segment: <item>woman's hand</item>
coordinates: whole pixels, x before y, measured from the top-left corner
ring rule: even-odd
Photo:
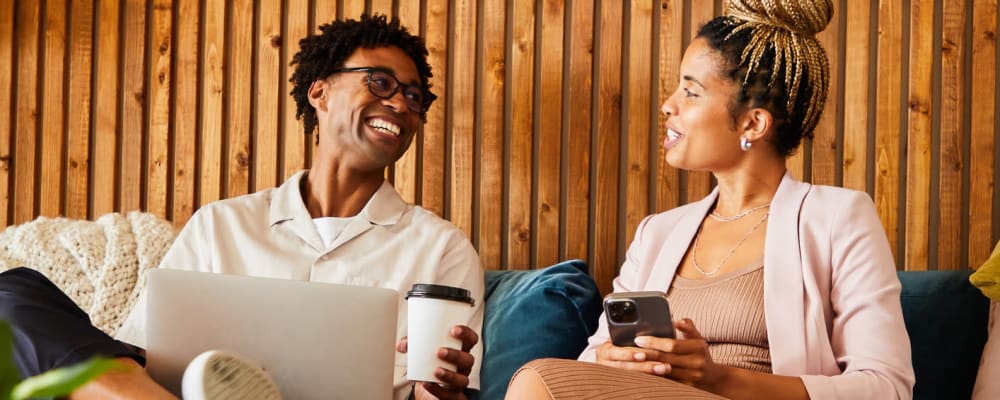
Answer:
[[[678,339],[660,338],[648,336],[636,337],[635,342],[645,352],[638,352],[634,355],[638,361],[657,364],[651,367],[652,373],[670,378],[679,382],[710,391],[725,379],[728,368],[714,363],[709,352],[707,343],[690,319],[685,318],[674,323],[676,329],[680,332],[682,337]]]
[[[439,384],[428,382],[414,382],[414,398],[418,400],[430,399],[455,400],[467,399],[464,392],[469,383],[469,375],[475,362],[474,358],[470,352],[473,347],[478,343],[479,337],[475,331],[465,325],[456,325],[449,333],[462,342],[462,350],[441,347],[437,351],[438,358],[457,367],[455,372],[439,367],[434,372],[435,377],[445,383]],[[398,342],[396,347],[399,352],[406,353],[408,346],[407,338],[405,337]]]

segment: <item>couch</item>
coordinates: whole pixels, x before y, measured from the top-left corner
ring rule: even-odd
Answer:
[[[484,352],[481,399],[490,400],[503,399],[509,379],[519,366],[533,359],[545,357],[574,358],[586,345],[586,338],[594,332],[601,309],[601,298],[584,262],[575,260],[536,270],[524,271],[487,271],[486,276],[486,307],[483,334]],[[971,271],[938,271],[916,272],[907,271],[898,273],[903,286],[901,296],[904,318],[910,337],[915,375],[914,399],[967,399],[971,397],[987,333],[990,302],[967,280]]]

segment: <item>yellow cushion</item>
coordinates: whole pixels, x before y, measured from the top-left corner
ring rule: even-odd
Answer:
[[[993,301],[1000,302],[1000,242],[998,242],[989,259],[977,269],[977,271],[970,275],[969,279],[972,284]]]

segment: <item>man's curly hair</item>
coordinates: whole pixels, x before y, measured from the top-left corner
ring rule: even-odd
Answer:
[[[291,65],[297,65],[290,81],[295,85],[290,93],[297,105],[296,118],[302,118],[304,123],[304,131],[307,135],[313,132],[318,122],[315,110],[309,102],[308,95],[309,88],[314,81],[328,77],[334,70],[343,67],[345,60],[359,48],[368,49],[393,46],[399,48],[412,59],[416,66],[422,87],[429,92],[430,86],[431,69],[427,61],[428,52],[423,40],[419,37],[411,34],[395,16],[389,21],[386,16],[381,14],[370,15],[364,14],[357,20],[336,21],[319,26],[321,33],[307,36],[299,42],[300,50],[292,59]],[[422,120],[426,116],[421,114]]]

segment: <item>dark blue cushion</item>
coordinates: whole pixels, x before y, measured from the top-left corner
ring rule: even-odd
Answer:
[[[901,300],[905,323],[910,338],[915,376],[914,399],[970,399],[987,333],[988,309],[988,299],[969,283],[968,277],[972,271],[962,270],[958,271],[907,271],[898,273],[902,286]]]
[[[510,378],[519,367],[531,360],[548,357],[575,359],[586,346],[587,338],[595,332],[601,309],[601,297],[594,281],[587,273],[587,265],[583,261],[573,260],[536,270],[517,271],[513,270],[487,271],[485,275],[485,312],[483,333],[484,357],[481,368],[481,398],[486,400],[503,399]]]

